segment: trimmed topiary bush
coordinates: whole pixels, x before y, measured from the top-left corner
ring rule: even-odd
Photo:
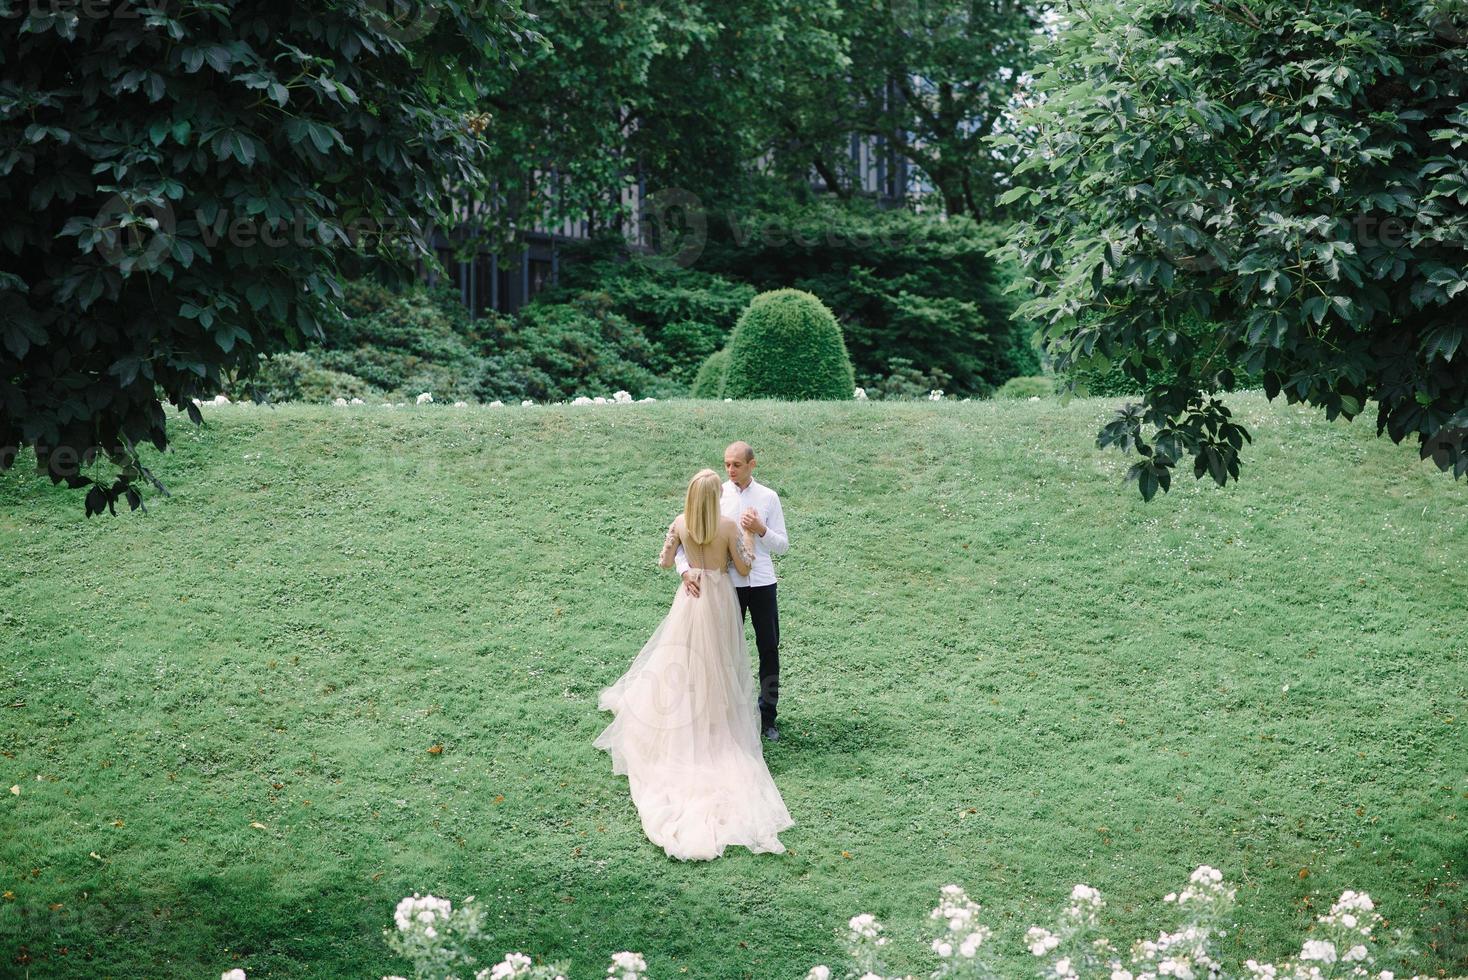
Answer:
[[[724,348],[711,353],[700,367],[692,387],[692,397],[702,399],[720,399],[724,397],[729,361],[728,349]]]
[[[727,349],[729,362],[723,395],[734,398],[775,398],[791,400],[850,400],[854,387],[853,369],[838,322],[830,311],[814,294],[794,289],[780,289],[757,295],[740,317]]]

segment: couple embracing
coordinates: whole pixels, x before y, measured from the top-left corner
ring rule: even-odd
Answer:
[[[725,450],[726,483],[712,470],[702,470],[689,482],[684,510],[669,526],[658,565],[678,568],[683,578],[671,608],[626,672],[599,695],[599,709],[613,711],[614,719],[593,743],[611,754],[615,774],[625,774],[646,835],[671,856],[685,860],[716,858],[732,843],[759,853],[781,853],[785,849],[776,834],[794,824],[763,758],[761,739],[777,740],[779,624],[772,555],[785,553],[789,544],[778,494],[753,479],[754,455],[747,443],[736,442]],[[759,694],[751,681],[743,621],[747,612],[754,623],[759,658]]]

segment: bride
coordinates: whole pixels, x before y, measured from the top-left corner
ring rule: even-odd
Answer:
[[[671,856],[683,860],[707,860],[721,856],[726,845],[741,845],[757,853],[782,853],[785,849],[776,834],[794,824],[763,759],[753,683],[737,596],[726,569],[729,563],[747,575],[754,551],[752,537],[720,514],[721,480],[712,469],[697,472],[688,486],[685,510],[671,523],[658,564],[670,568],[680,542],[702,582],[699,596],[692,596],[680,584],[670,610],[622,677],[600,693],[598,708],[614,712],[614,718],[593,743],[611,754],[614,774],[625,774],[646,835]]]

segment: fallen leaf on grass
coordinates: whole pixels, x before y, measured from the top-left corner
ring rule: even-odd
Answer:
[[[257,829],[266,830],[269,828],[261,822],[255,821],[250,823],[250,827]]]
[[[443,747],[441,744],[437,744],[432,746],[427,750],[429,754],[438,755],[443,752]]]
[[[19,784],[10,786],[10,791],[12,795],[20,795],[21,791]]]

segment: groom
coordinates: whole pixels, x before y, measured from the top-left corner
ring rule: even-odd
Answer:
[[[758,700],[763,735],[772,742],[779,738],[776,720],[779,685],[779,629],[775,573],[770,556],[787,553],[789,543],[780,500],[775,491],[752,480],[755,458],[750,445],[740,441],[730,445],[724,452],[724,465],[729,478],[722,486],[721,513],[752,532],[755,540],[755,556],[748,576],[740,575],[731,565],[729,572],[737,593],[742,616],[749,615],[753,621],[759,658],[760,695]],[[699,595],[698,581],[680,546],[676,554],[676,566],[682,575],[685,589],[693,596]]]

